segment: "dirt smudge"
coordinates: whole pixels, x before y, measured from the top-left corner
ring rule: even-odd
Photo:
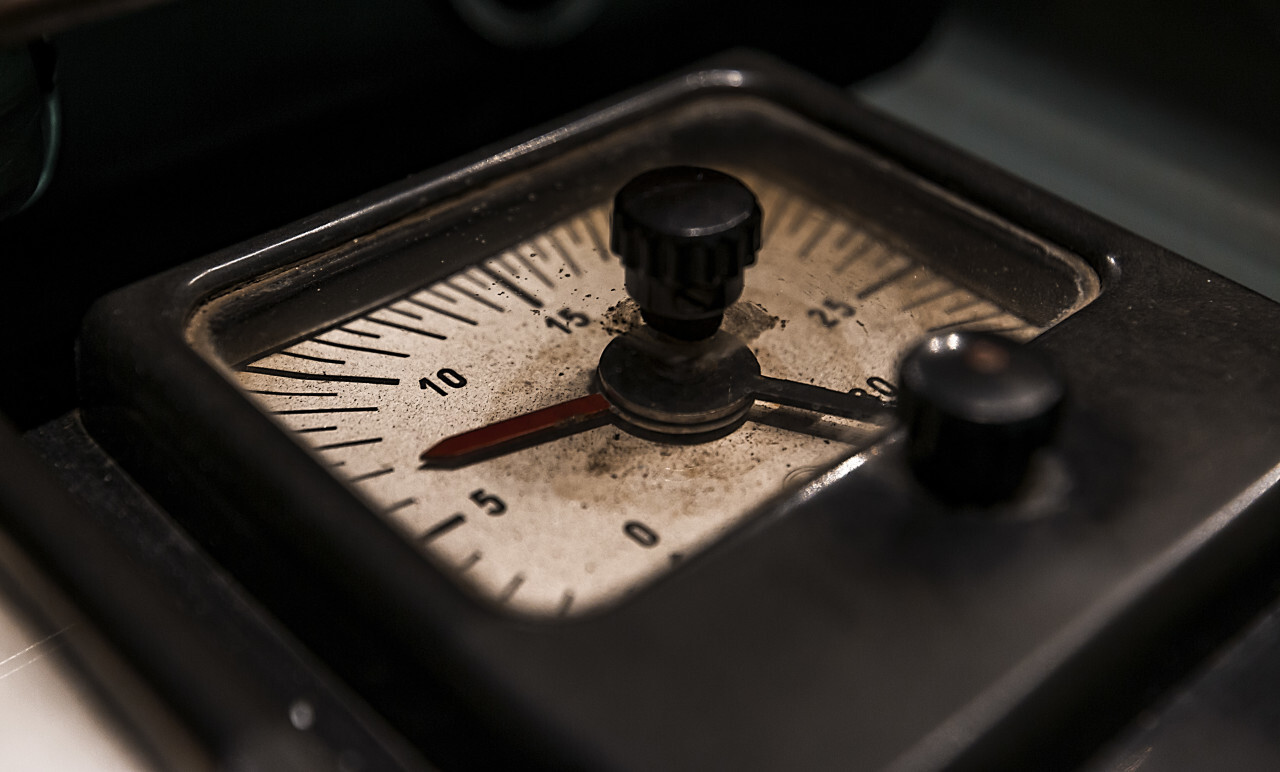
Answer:
[[[772,315],[759,303],[743,301],[730,306],[726,311],[722,327],[727,331],[736,335],[745,342],[750,343],[754,341],[767,331],[781,325],[786,324],[778,316]]]
[[[776,327],[785,327],[786,322],[779,317],[771,314],[760,304],[755,302],[743,301],[731,305],[725,312],[722,328],[736,335],[745,342],[750,343],[754,341],[765,332]],[[619,301],[607,309],[601,323],[605,331],[611,335],[619,335],[640,327],[643,322],[639,306],[631,298]]]
[[[641,326],[643,322],[640,309],[634,300],[626,298],[610,306],[606,310],[601,322],[604,329],[611,336],[620,335]]]

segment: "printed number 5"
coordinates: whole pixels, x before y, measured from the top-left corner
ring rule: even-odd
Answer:
[[[485,510],[486,513],[491,516],[498,516],[504,514],[507,510],[507,505],[497,496],[490,494],[486,494],[485,489],[477,489],[470,494],[471,500],[478,506]]]

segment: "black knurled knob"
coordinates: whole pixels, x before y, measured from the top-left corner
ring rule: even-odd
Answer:
[[[936,335],[925,340],[909,353],[900,367],[900,413],[908,431],[907,448],[909,462],[918,479],[937,496],[951,504],[986,506],[1013,498],[1024,484],[1034,454],[1049,443],[1055,432],[1065,393],[1065,384],[1046,356],[1009,339],[992,333],[968,332]]]
[[[737,178],[711,169],[675,165],[646,172],[629,181],[615,196],[610,249],[619,256],[626,270],[625,288],[640,307],[646,323],[659,330],[680,339],[695,340],[711,337],[719,327],[725,309],[742,295],[744,268],[753,264],[760,246],[762,213],[755,195]]]

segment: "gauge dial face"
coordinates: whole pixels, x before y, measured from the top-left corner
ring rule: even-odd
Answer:
[[[689,558],[768,500],[807,482],[819,471],[869,444],[885,427],[757,403],[741,426],[716,440],[687,445],[638,436],[617,425],[600,426],[454,468],[424,468],[418,456],[441,439],[589,394],[601,352],[612,338],[642,324],[638,310],[623,288],[623,267],[608,250],[609,210],[601,204],[461,271],[235,367],[235,376],[246,391],[442,569],[483,598],[518,613],[540,616],[573,615],[614,602]],[[925,334],[962,329],[992,330],[1025,341],[1043,330],[950,280],[858,224],[772,182],[744,176],[761,201],[765,237],[756,265],[747,271],[745,294],[726,312],[724,328],[741,338],[758,357],[763,374],[893,401],[895,368],[902,352]]]

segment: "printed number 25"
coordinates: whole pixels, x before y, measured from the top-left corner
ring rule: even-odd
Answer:
[[[826,298],[823,302],[823,308],[812,308],[807,311],[807,316],[817,319],[825,328],[832,328],[838,325],[842,319],[853,317],[855,312],[854,308],[845,302]]]

